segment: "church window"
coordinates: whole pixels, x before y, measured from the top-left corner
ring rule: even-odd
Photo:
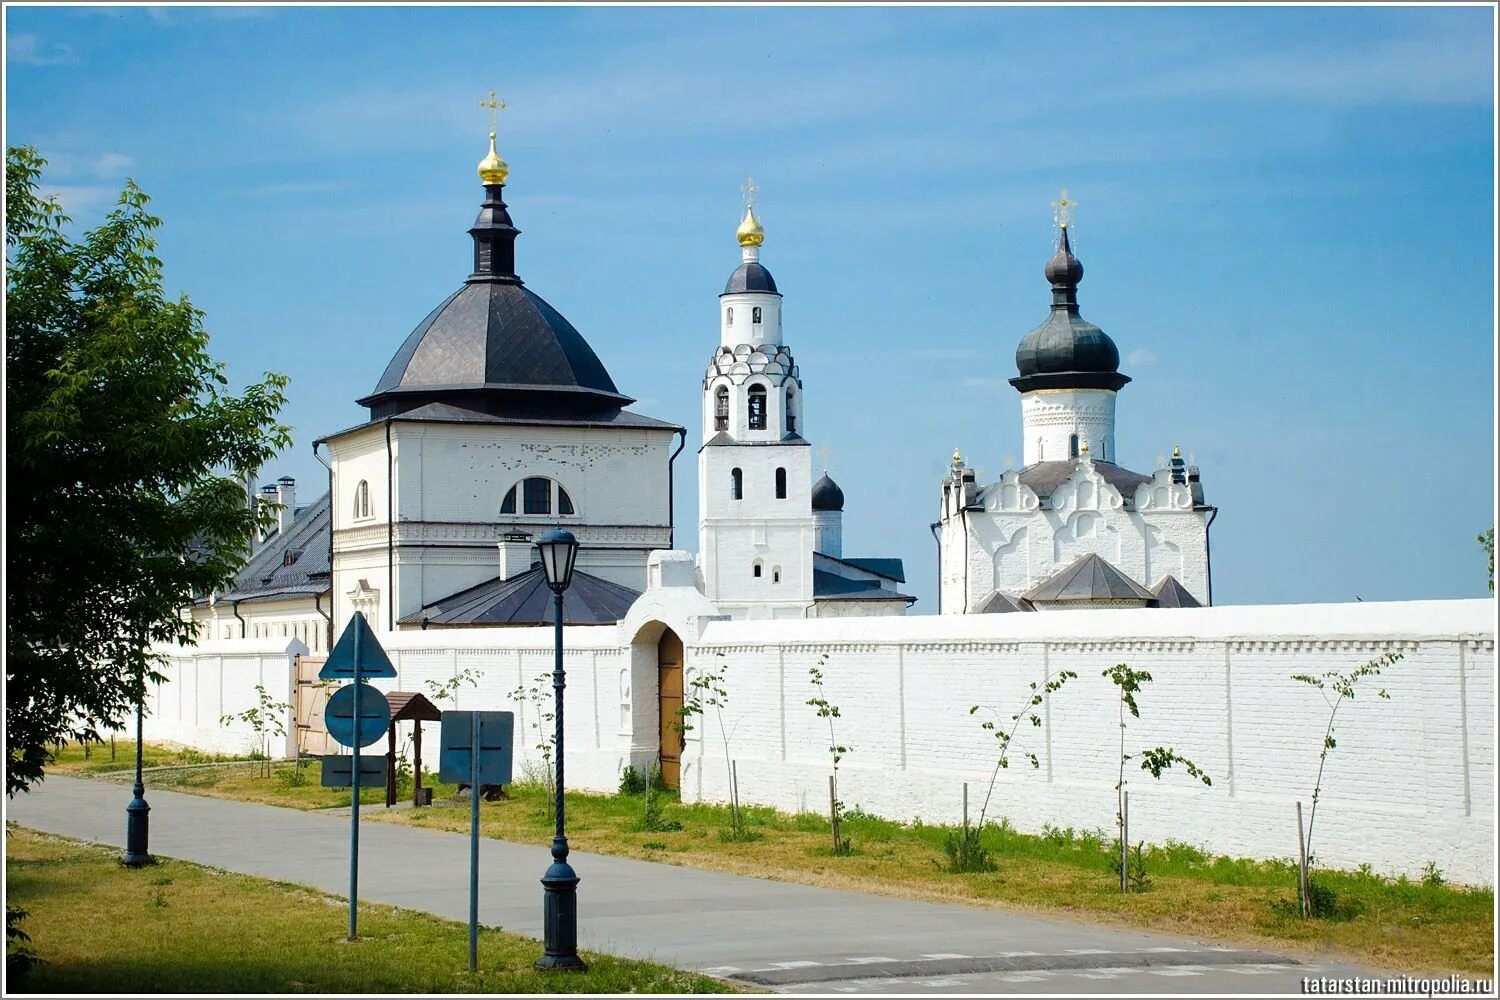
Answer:
[[[734,321],[734,312],[732,306],[726,309],[726,324],[732,326]]]
[[[500,507],[500,514],[516,514],[517,492],[517,486],[512,486],[505,496]]]
[[[354,518],[366,518],[372,516],[368,482],[363,480],[356,486],[354,502]]]
[[[558,512],[563,515],[571,515],[575,513],[573,503],[568,493],[559,485],[557,486],[558,500]]]
[[[753,565],[753,576],[756,578],[760,578],[762,574],[763,565],[761,560],[757,559]]]
[[[748,427],[752,430],[766,430],[766,389],[764,385],[757,384],[751,386],[748,391]]]
[[[776,499],[786,499],[787,495],[787,478],[785,468],[777,468],[775,476]]]
[[[1075,433],[1069,436],[1069,458],[1075,458],[1079,457],[1079,435]]]
[[[735,500],[739,500],[743,498],[743,474],[741,469],[737,467],[732,469],[731,474],[731,498]]]
[[[752,314],[752,323],[758,325],[762,323],[762,307],[753,307]]]
[[[788,433],[796,433],[795,393],[792,388],[788,388],[786,398],[786,425]]]
[[[728,427],[729,393],[727,386],[720,386],[716,392],[715,401],[715,431],[726,431]]]
[[[779,565],[772,568],[772,584],[779,584],[781,574]]]
[[[531,477],[523,481],[523,510],[525,514],[551,514],[551,481],[541,477]]]

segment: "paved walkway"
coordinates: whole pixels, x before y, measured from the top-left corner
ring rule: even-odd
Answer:
[[[1362,970],[1210,945],[1178,937],[1098,927],[995,910],[930,904],[575,852],[570,858],[579,874],[580,940],[586,948],[749,980],[785,992],[1246,992],[1301,992],[1302,977],[1371,974]],[[149,790],[152,853],[345,894],[347,890],[348,817]],[[461,835],[376,822],[361,823],[360,898],[467,921],[468,839]],[[110,783],[50,776],[33,791],[9,801],[8,818],[28,828],[123,847],[128,788]],[[535,937],[541,937],[542,892],[538,880],[550,859],[546,846],[482,841],[480,922]]]

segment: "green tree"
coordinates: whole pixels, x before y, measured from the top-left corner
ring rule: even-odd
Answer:
[[[1485,551],[1488,558],[1488,586],[1491,593],[1495,591],[1494,575],[1495,563],[1494,532],[1494,525],[1478,536],[1477,540]]]
[[[184,297],[168,298],[155,252],[159,220],[147,212],[147,196],[130,181],[104,223],[75,242],[63,231],[70,221],[57,201],[38,192],[44,161],[34,147],[8,148],[6,165],[7,539],[6,790],[11,795],[42,777],[51,743],[98,739],[99,730],[120,728],[157,674],[152,643],[193,643],[198,627],[180,612],[193,596],[227,586],[247,555],[253,531],[274,519],[274,508],[251,509],[240,481],[291,442],[289,429],[277,422],[287,378],[272,373],[237,397],[228,391],[224,366],[211,358],[202,314]]]

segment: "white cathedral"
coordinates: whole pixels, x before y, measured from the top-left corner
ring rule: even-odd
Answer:
[[[198,599],[191,610],[212,638],[296,637],[320,651],[357,610],[381,630],[530,625],[550,622],[550,600],[532,542],[546,527],[565,525],[582,543],[573,584],[564,596],[567,624],[608,624],[621,620],[647,587],[652,552],[674,548],[672,485],[687,429],[634,412],[587,341],[557,310],[525,285],[516,268],[516,229],[502,196],[510,168],[497,154],[493,129],[488,153],[478,166],[486,195],[472,227],[473,271],[402,342],[367,397],[368,420],[313,443],[329,472],[327,494],[299,508],[294,481],[284,478],[251,497],[280,507],[278,525],[257,543],[230,589]],[[982,488],[957,454],[941,490],[939,611],[950,614],[1097,606],[1193,606],[1210,600],[1207,530],[1217,509],[1205,505],[1196,470],[1179,459],[1149,476],[1113,464],[1115,395],[1126,382],[1113,341],[1078,314],[1076,291],[1083,269],[1070,250],[1065,217],[1058,252],[1045,269],[1053,290],[1052,312],[1017,351],[1025,465]],[[901,559],[845,556],[842,535],[843,492],[825,473],[814,483],[800,372],[784,336],[782,295],[760,257],[765,235],[751,202],[736,233],[742,257],[717,300],[719,335],[703,378],[696,589],[714,613],[733,618],[774,619],[905,614],[910,604]]]

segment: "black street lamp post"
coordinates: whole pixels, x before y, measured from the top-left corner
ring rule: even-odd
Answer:
[[[555,745],[556,763],[555,786],[555,834],[551,849],[553,861],[541,880],[544,891],[544,955],[535,963],[539,969],[585,969],[586,965],[577,955],[577,905],[576,888],[579,880],[567,859],[569,850],[565,832],[564,809],[564,697],[565,677],[563,655],[563,596],[570,584],[579,543],[570,532],[556,527],[543,534],[537,543],[547,584],[554,594],[555,667],[553,677],[555,697]]]
[[[140,867],[149,863],[148,842],[150,807],[145,800],[142,768],[143,762],[143,730],[144,686],[143,682],[137,693],[135,782],[133,788],[133,798],[127,807],[127,825],[126,848],[122,863],[131,867]]]

